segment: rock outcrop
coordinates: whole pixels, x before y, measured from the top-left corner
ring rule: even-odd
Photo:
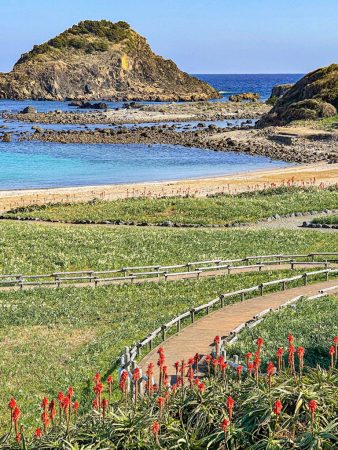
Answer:
[[[256,93],[239,93],[241,94],[236,94],[232,95],[229,97],[229,101],[235,102],[239,102],[246,101],[255,102],[259,100],[260,98],[260,94]]]
[[[327,67],[318,69],[306,75],[289,89],[286,93],[279,98],[271,111],[267,114],[258,122],[258,126],[277,125],[284,125],[295,120],[313,120],[333,116],[337,114],[338,102],[338,64],[333,64]]]
[[[275,105],[278,99],[287,93],[294,85],[293,83],[291,84],[285,84],[275,85],[272,89],[271,94],[269,98],[266,103],[270,105]]]
[[[34,47],[31,51],[22,55],[10,73],[0,73],[0,98],[25,99],[70,100],[148,100],[158,101],[195,100],[204,100],[221,97],[219,93],[209,85],[183,72],[170,60],[166,60],[153,53],[145,38],[136,33],[126,22],[113,23],[103,20],[81,22],[45,43]]]

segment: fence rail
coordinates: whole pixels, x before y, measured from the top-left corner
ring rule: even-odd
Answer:
[[[288,255],[276,254],[278,255],[270,255],[247,256],[243,258],[231,259],[217,259],[201,261],[197,261],[174,265],[152,265],[124,267],[117,269],[97,271],[91,270],[85,270],[65,272],[56,272],[48,274],[25,275],[23,274],[8,274],[0,275],[0,288],[6,286],[23,288],[26,287],[52,285],[59,287],[62,285],[76,283],[93,283],[93,286],[97,286],[101,283],[118,282],[125,282],[129,281],[132,283],[136,280],[141,280],[146,277],[160,279],[167,281],[173,277],[194,277],[199,278],[203,273],[205,277],[208,272],[226,272],[229,274],[233,271],[247,269],[257,269],[261,271],[263,267],[276,264],[290,264],[291,269],[300,266],[318,266],[322,265],[327,269],[330,263],[338,263],[338,252],[323,252],[319,253]]]
[[[140,351],[147,346],[149,351],[153,348],[154,342],[156,338],[160,338],[161,341],[165,341],[168,330],[175,326],[177,333],[181,328],[181,324],[182,320],[190,318],[190,323],[194,323],[196,314],[203,311],[208,315],[211,308],[215,306],[220,308],[224,307],[224,299],[239,296],[242,302],[245,298],[245,294],[257,292],[262,296],[264,293],[264,287],[277,286],[284,290],[287,288],[287,284],[297,281],[303,280],[305,286],[308,282],[309,278],[318,277],[323,274],[328,281],[330,275],[334,276],[338,276],[338,269],[326,269],[309,272],[292,277],[279,279],[263,283],[262,284],[243,289],[222,294],[218,297],[204,304],[189,310],[172,319],[167,323],[162,325],[152,332],[145,338],[135,344],[132,348],[126,347],[124,352],[120,359],[120,370],[128,370],[136,364],[136,358],[140,355]],[[224,342],[233,342],[238,333],[246,326],[252,327],[256,325],[261,321],[263,317],[271,311],[269,308],[261,312],[248,322],[240,325],[230,333],[227,337],[223,337]],[[284,307],[296,301],[299,297],[288,301],[280,307]],[[330,288],[326,289],[329,293]]]

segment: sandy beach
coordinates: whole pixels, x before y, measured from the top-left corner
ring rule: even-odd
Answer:
[[[188,196],[203,197],[211,194],[222,193],[236,194],[237,193],[287,185],[306,186],[321,186],[325,187],[336,184],[338,180],[338,164],[316,163],[277,169],[241,173],[207,178],[172,181],[153,182],[129,184],[118,184],[95,186],[67,187],[63,188],[20,190],[10,190],[0,191],[0,212],[27,205],[61,202],[65,203],[89,201],[94,198],[105,200],[110,200],[144,196],[150,198],[154,198],[162,196]]]

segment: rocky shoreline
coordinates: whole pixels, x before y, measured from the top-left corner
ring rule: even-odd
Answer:
[[[260,117],[272,108],[264,103],[242,103],[242,104],[227,102],[189,102],[187,103],[177,103],[144,105],[140,104],[134,107],[117,108],[105,111],[92,111],[84,113],[76,111],[67,112],[59,111],[53,111],[46,113],[29,110],[29,113],[10,113],[4,112],[1,118],[11,121],[22,121],[31,123],[52,124],[102,124],[113,125],[149,123],[170,122],[205,121],[210,121],[238,119],[255,119]]]
[[[260,130],[254,129],[225,129],[214,126],[204,127],[195,131],[176,132],[171,126],[163,125],[130,129],[123,127],[116,129],[100,129],[80,131],[76,130],[61,131],[37,129],[33,134],[22,133],[20,140],[67,143],[110,144],[144,144],[148,145],[159,144],[179,145],[187,147],[194,147],[210,149],[216,151],[227,151],[242,152],[252,155],[258,155],[268,157],[272,159],[298,163],[310,163],[324,161],[333,163],[338,161],[338,135],[332,135],[329,140],[326,135],[321,141],[319,135],[317,139],[306,137],[299,137],[283,143],[283,137],[275,128],[268,128]]]

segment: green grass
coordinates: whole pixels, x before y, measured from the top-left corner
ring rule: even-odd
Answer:
[[[0,273],[8,274],[12,273],[35,274],[47,272],[91,269],[96,270],[104,270],[130,265],[169,264],[217,258],[243,257],[249,255],[284,253],[307,253],[324,251],[331,252],[338,248],[338,234],[334,233],[325,234],[310,230],[276,230],[272,231],[262,230],[232,229],[183,229],[124,227],[82,226],[3,221],[0,224]]]
[[[338,225],[338,215],[330,215],[332,216],[327,216],[316,218],[312,220],[312,223],[329,224],[334,225]]]
[[[332,343],[333,336],[338,335],[338,296],[329,296],[314,300],[302,299],[297,302],[294,306],[290,306],[277,312],[269,314],[257,327],[243,331],[240,335],[239,342],[230,348],[230,352],[244,355],[248,351],[254,352],[256,348],[255,342],[258,336],[262,336],[265,342],[263,354],[264,361],[275,360],[275,352],[278,347],[282,347],[286,349],[288,344],[287,337],[289,333],[294,335],[296,348],[302,345],[305,349],[305,364],[309,366],[314,366],[318,363],[323,367],[329,367],[328,349]]]
[[[25,217],[38,218],[44,220],[58,220],[69,222],[89,221],[96,223],[107,221],[116,222],[121,221],[125,222],[158,224],[168,221],[181,224],[204,224],[208,225],[217,224],[231,224],[236,222],[245,223],[256,221],[277,214],[282,215],[294,212],[305,212],[313,210],[333,209],[338,207],[338,189],[329,189],[325,190],[311,189],[285,188],[261,192],[242,194],[234,196],[222,195],[206,198],[190,198],[130,199],[111,201],[100,201],[85,203],[65,205],[61,204],[53,205],[35,206],[23,208],[7,213],[4,217]]]
[[[315,120],[300,121],[296,121],[292,124],[294,125],[303,126],[307,126],[311,128],[324,130],[325,131],[337,131],[338,129],[338,113],[336,116]]]
[[[202,304],[225,292],[251,286],[264,281],[290,275],[290,271],[265,273],[249,273],[215,278],[174,282],[148,283],[140,285],[119,285],[94,288],[82,288],[42,289],[23,291],[0,292],[0,341],[2,386],[0,392],[0,405],[5,405],[11,396],[15,397],[23,410],[28,426],[37,426],[36,418],[42,396],[52,397],[61,389],[65,389],[70,385],[74,386],[84,405],[92,393],[88,387],[94,374],[98,371],[105,377],[115,369],[116,358],[121,354],[125,345],[131,345],[136,341],[143,338],[151,331],[192,306]],[[3,406],[0,410],[0,429],[5,430],[8,412]]]

